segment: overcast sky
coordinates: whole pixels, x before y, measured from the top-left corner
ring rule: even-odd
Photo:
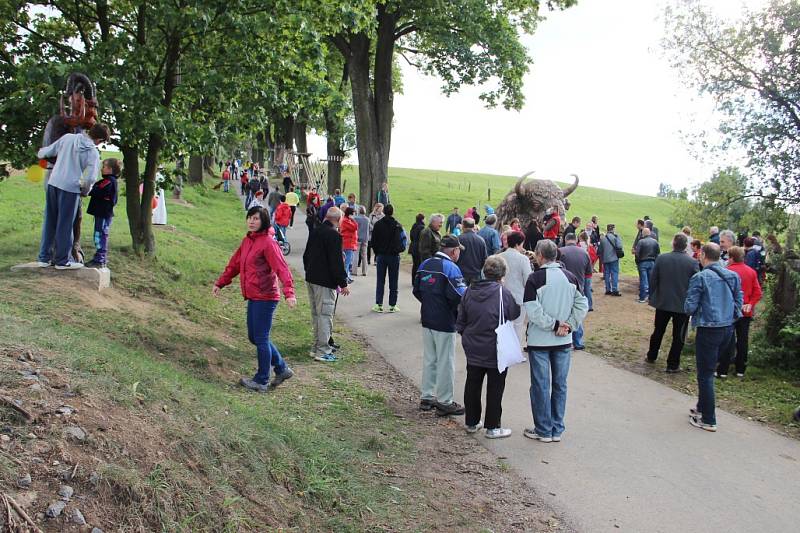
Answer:
[[[549,14],[534,36],[524,39],[535,62],[523,85],[527,101],[521,112],[482,108],[476,88],[466,88],[460,93],[448,98],[440,94],[438,79],[422,76],[403,61],[404,94],[395,96],[395,121],[389,166],[480,172],[517,176],[534,169],[538,178],[566,179],[569,173],[578,173],[585,185],[654,195],[662,180],[678,188],[708,179],[718,161],[699,161],[694,158],[682,130],[714,129],[713,106],[685,89],[661,53],[659,41],[663,35],[663,0],[579,0],[577,7]],[[740,0],[706,0],[726,16],[736,15],[743,4]],[[315,138],[311,148],[317,154],[325,154],[324,142]],[[759,6],[765,0],[747,0],[746,5]]]

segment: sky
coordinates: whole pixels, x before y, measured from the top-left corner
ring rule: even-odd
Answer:
[[[562,12],[549,13],[534,35],[523,38],[534,62],[524,84],[526,103],[520,112],[484,108],[478,97],[480,90],[469,87],[450,97],[442,96],[438,79],[424,76],[402,61],[404,94],[395,96],[395,117],[389,166],[518,175],[534,170],[535,177],[568,181],[571,173],[579,174],[583,185],[654,195],[660,182],[670,183],[674,188],[690,187],[710,178],[721,159],[696,158],[686,133],[715,129],[713,104],[687,89],[662,54],[659,42],[665,32],[661,17],[665,3],[660,0],[579,0],[578,5]],[[755,8],[765,0],[705,0],[724,16],[735,16],[744,5]],[[324,158],[325,146],[322,138],[311,138],[309,150]],[[730,154],[733,163],[741,154]]]

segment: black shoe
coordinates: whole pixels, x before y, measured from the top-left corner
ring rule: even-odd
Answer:
[[[428,411],[432,410],[435,406],[436,402],[433,400],[426,399],[422,399],[420,402],[419,406],[419,410],[424,411]]]
[[[605,291],[605,293],[603,294],[607,295],[611,295],[613,294],[612,291]]]
[[[452,402],[448,404],[444,404],[437,402],[435,403],[437,417],[438,416],[463,415],[465,411],[464,407],[455,402]]]
[[[576,350],[582,351],[586,349],[585,345],[581,345],[579,346],[573,346],[573,349]]]
[[[615,291],[613,292],[612,293],[613,296],[621,297],[622,295],[619,291]]]
[[[682,369],[678,368],[673,368],[667,367],[665,370],[666,373],[671,374],[680,373]]]
[[[341,346],[335,343],[332,337],[330,339],[329,337],[328,345],[335,351],[339,350],[341,347]]]
[[[648,357],[646,357],[645,360],[645,362],[651,364],[655,364],[656,360],[657,359],[652,359]]]
[[[107,266],[107,263],[101,263],[97,261],[93,260],[92,260],[88,262],[83,265],[87,268],[103,268]]]

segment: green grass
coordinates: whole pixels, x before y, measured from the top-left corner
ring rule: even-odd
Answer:
[[[485,203],[496,207],[518,179],[514,177],[415,169],[389,168],[390,195],[399,220],[407,229],[413,224],[415,215],[420,212],[426,214],[426,223],[431,213],[449,214],[454,206],[458,206],[462,215],[469,207],[478,206],[483,217]],[[581,216],[583,226],[594,215],[598,216],[602,229],[608,223],[616,224],[618,233],[623,239],[626,256],[621,262],[621,271],[625,274],[636,274],[636,268],[632,257],[629,252],[636,234],[636,220],[648,214],[659,229],[662,249],[668,249],[671,237],[679,228],[672,227],[667,223],[674,206],[667,200],[654,197],[580,186],[569,198],[572,205],[567,214],[567,224],[572,216]],[[348,191],[358,191],[357,167],[345,167],[343,180]],[[491,190],[491,200],[486,199]]]
[[[236,372],[250,376],[255,363],[244,325],[244,306],[236,283],[215,300],[209,290],[244,233],[243,212],[234,196],[217,194],[203,187],[186,188],[184,197],[192,206],[169,204],[169,227],[156,229],[158,259],[144,259],[132,254],[123,199],[119,202],[111,233],[109,258],[115,289],[141,310],[121,305],[108,308],[90,307],[70,289],[63,290],[39,276],[7,273],[12,264],[36,260],[43,205],[42,187],[16,175],[0,185],[0,271],[0,323],[3,329],[0,344],[32,346],[51,354],[53,365],[65,365],[75,371],[72,389],[96,392],[131,416],[148,418],[170,443],[163,459],[151,465],[116,456],[101,473],[122,513],[116,526],[168,531],[231,531],[285,527],[297,530],[360,531],[413,523],[424,529],[429,524],[424,503],[406,495],[418,492],[412,476],[402,494],[371,474],[371,470],[388,466],[400,471],[413,463],[415,450],[406,421],[393,417],[382,395],[364,387],[361,366],[365,356],[361,344],[339,332],[348,360],[328,366],[312,363],[306,352],[310,342],[309,313],[302,282],[298,282],[299,309],[291,313],[280,305],[274,327],[274,341],[299,375],[290,385],[270,395],[253,395],[236,386]],[[90,254],[90,217],[84,221],[83,249]]]

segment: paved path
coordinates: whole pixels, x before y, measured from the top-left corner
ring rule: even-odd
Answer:
[[[799,532],[800,526],[795,510],[800,502],[800,442],[778,435],[767,428],[718,410],[719,432],[712,434],[693,428],[687,424],[688,408],[694,404],[690,397],[644,377],[614,367],[587,353],[575,352],[569,377],[569,390],[564,441],[545,445],[522,437],[522,429],[532,425],[529,398],[529,373],[527,363],[510,368],[504,399],[503,425],[515,431],[509,439],[490,441],[480,436],[472,437],[501,457],[580,531],[683,532]],[[340,297],[336,317],[367,339],[393,366],[419,386],[422,347],[418,303],[411,293],[410,274],[401,270],[399,307],[402,311],[396,314],[378,314],[369,312],[374,302],[375,274],[374,266],[365,277],[357,277],[349,297]],[[307,232],[300,212],[289,235],[293,247],[288,263],[300,273]],[[459,341],[456,358],[456,397],[461,402],[465,373],[465,360]]]

